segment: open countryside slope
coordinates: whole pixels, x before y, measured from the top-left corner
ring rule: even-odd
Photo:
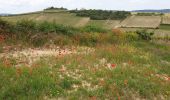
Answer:
[[[139,27],[146,28],[155,28],[159,27],[159,26],[161,22],[161,17],[159,16],[132,16],[124,20],[121,24],[122,27],[126,27],[139,28]]]
[[[30,14],[20,15],[14,16],[2,17],[3,19],[13,22],[15,22],[22,19],[27,19],[39,21],[42,21],[55,22],[59,24],[68,25],[75,27],[73,26],[77,26],[77,24],[79,24],[80,26],[85,25],[88,21],[87,19],[90,19],[86,17],[79,17],[72,13],[66,12],[47,12],[43,13],[45,12],[41,12],[39,13]],[[82,22],[82,24],[81,25],[79,23]]]

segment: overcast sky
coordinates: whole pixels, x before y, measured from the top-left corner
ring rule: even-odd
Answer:
[[[27,12],[38,11],[51,6],[59,7],[63,7],[62,6],[69,9],[79,8],[96,9],[101,9],[118,10],[131,10],[148,9],[169,9],[170,7],[170,0],[0,0],[0,13],[20,13]]]

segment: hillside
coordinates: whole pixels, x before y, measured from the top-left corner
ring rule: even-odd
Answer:
[[[58,11],[54,10],[56,11],[52,10],[54,11],[47,11],[39,12],[31,13],[16,15],[4,17],[2,17],[3,19],[13,22],[15,22],[19,20],[26,19],[38,21],[40,22],[45,21],[51,22],[55,22],[59,24],[61,24],[73,26],[78,26],[76,25],[82,26],[88,22],[88,20],[84,21],[84,20],[89,18],[84,17],[79,17],[72,13],[67,12],[63,11]],[[85,22],[81,24],[78,24],[82,22]]]
[[[76,16],[75,13],[71,13],[65,10],[48,10],[36,12],[3,17],[0,20],[0,94],[0,100],[169,100],[170,96],[170,43],[170,39],[168,36],[170,31],[168,31],[169,25],[161,24],[161,16],[129,16],[128,18],[116,20],[105,18],[108,20],[99,19],[101,20],[93,20],[88,17],[84,17]],[[124,23],[124,28],[120,27],[122,23]],[[161,25],[161,29],[154,29]]]

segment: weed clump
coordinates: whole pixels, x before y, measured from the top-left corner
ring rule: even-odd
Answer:
[[[147,40],[151,40],[153,35],[154,35],[154,32],[147,32],[146,30],[142,30],[140,31],[136,31],[136,32],[138,35],[140,39]]]

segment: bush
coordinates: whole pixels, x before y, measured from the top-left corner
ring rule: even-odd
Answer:
[[[8,22],[1,19],[0,20],[0,33],[2,33],[4,34],[2,35],[6,35],[3,33],[8,33],[9,31],[10,33],[11,27],[10,23],[8,23]]]
[[[138,40],[138,35],[136,33],[132,32],[128,32],[126,33],[125,34],[125,39],[128,41],[133,41]]]
[[[76,29],[72,28],[73,27],[66,26],[59,24],[47,22],[42,22],[44,23],[40,23],[38,27],[39,27],[39,31],[42,32],[49,33],[53,33],[53,32],[66,35],[71,35],[75,33],[76,33]]]
[[[30,20],[20,20],[22,21],[17,21],[15,28],[17,32],[27,33],[34,32],[36,29],[36,23],[34,21]]]
[[[137,33],[139,38],[145,40],[151,40],[153,38],[151,38],[154,34],[154,32],[147,32],[146,30],[142,30],[140,31],[136,31],[136,33]]]
[[[68,35],[69,36],[74,34],[78,32],[77,31],[75,28],[68,26],[60,25],[56,25],[55,27],[55,31],[56,33],[60,33],[64,35]]]
[[[41,23],[38,25],[38,30],[41,32],[50,33],[51,32],[55,32],[55,23],[50,23],[46,21]]]

